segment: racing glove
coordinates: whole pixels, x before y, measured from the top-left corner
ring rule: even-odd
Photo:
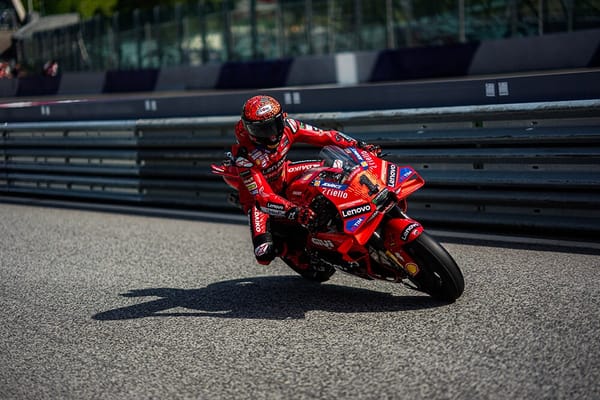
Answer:
[[[381,147],[378,145],[373,144],[369,144],[365,142],[360,141],[357,145],[358,148],[365,150],[376,155],[376,156],[380,156],[380,155],[382,151]]]
[[[305,207],[292,207],[286,214],[287,218],[296,222],[304,227],[309,227],[315,219],[316,215],[314,211],[309,208]]]

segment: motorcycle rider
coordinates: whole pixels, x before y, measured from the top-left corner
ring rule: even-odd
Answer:
[[[269,221],[270,216],[286,217],[306,227],[315,218],[315,213],[309,208],[296,205],[280,195],[283,191],[285,184],[310,167],[321,165],[318,161],[293,163],[287,160],[287,155],[293,143],[300,142],[317,146],[336,145],[344,148],[353,146],[380,153],[379,146],[367,144],[356,140],[336,130],[324,130],[288,117],[277,100],[268,95],[257,95],[247,100],[244,104],[240,119],[235,126],[236,143],[232,146],[231,162],[236,168],[243,184],[239,192],[239,201],[244,212],[249,214],[255,256],[258,263],[266,266],[283,250],[275,248],[270,230]]]

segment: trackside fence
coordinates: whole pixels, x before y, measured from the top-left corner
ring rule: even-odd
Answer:
[[[561,233],[567,235],[599,237],[600,227],[600,99],[564,102],[517,104],[294,115],[299,119],[319,126],[339,129],[354,137],[382,145],[388,159],[402,165],[411,165],[423,175],[427,185],[411,197],[409,214],[427,224],[439,226],[466,226],[514,232]],[[3,125],[0,146],[0,194],[111,202],[218,211],[240,212],[225,201],[228,187],[217,177],[210,174],[210,164],[220,161],[234,139],[233,128],[238,116],[71,122],[7,123]],[[300,144],[290,155],[291,159],[315,158],[318,150]]]

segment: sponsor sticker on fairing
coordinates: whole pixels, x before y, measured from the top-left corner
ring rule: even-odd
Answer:
[[[325,248],[330,250],[335,248],[335,245],[331,240],[321,239],[313,237],[312,239],[311,237],[311,241],[314,245]]]
[[[409,262],[404,267],[405,271],[411,276],[413,277],[417,275],[420,270],[420,269],[417,264]]]
[[[364,171],[368,169],[368,164],[359,152],[354,148],[350,148],[350,150],[355,157],[358,162]]]
[[[346,230],[350,232],[355,232],[361,225],[364,222],[365,218],[361,217],[358,218],[349,220],[348,220],[345,225]]]
[[[325,189],[321,192],[326,196],[331,197],[343,199],[347,199],[349,195],[348,193],[342,190],[330,189]]]
[[[343,218],[347,218],[366,213],[371,212],[372,208],[371,204],[363,204],[358,206],[342,210],[341,212]]]
[[[411,168],[405,167],[401,169],[400,172],[399,182],[404,182],[409,176],[413,174],[413,170]]]
[[[361,154],[366,161],[369,167],[374,168],[377,166],[375,162],[371,156],[367,151],[362,151]]]
[[[346,190],[348,186],[349,185],[340,184],[333,182],[323,181],[320,186],[324,188],[326,188],[338,190]]]
[[[324,181],[320,179],[315,179],[311,184],[312,186],[338,190],[346,190],[348,187],[348,185],[341,184],[333,182],[325,181]]]
[[[397,165],[390,163],[389,163],[387,167],[387,186],[393,187],[397,185],[396,184],[398,176],[398,169]]]
[[[418,223],[413,223],[411,224],[405,228],[401,235],[401,239],[404,241],[406,241],[409,237],[412,232],[416,229],[420,227],[420,224]]]
[[[388,199],[389,193],[388,189],[384,189],[372,199],[372,203],[376,205],[378,205],[383,202],[384,202]]]

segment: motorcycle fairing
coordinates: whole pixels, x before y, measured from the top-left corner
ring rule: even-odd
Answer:
[[[400,251],[404,245],[414,240],[423,232],[423,228],[420,223],[409,218],[393,218],[386,222],[384,229],[384,240],[387,248],[393,251]]]
[[[325,232],[318,232],[308,236],[308,240],[312,245],[323,250],[336,251],[343,254],[347,253],[351,248],[353,244],[353,240],[347,236],[341,235],[336,232],[329,233]]]

